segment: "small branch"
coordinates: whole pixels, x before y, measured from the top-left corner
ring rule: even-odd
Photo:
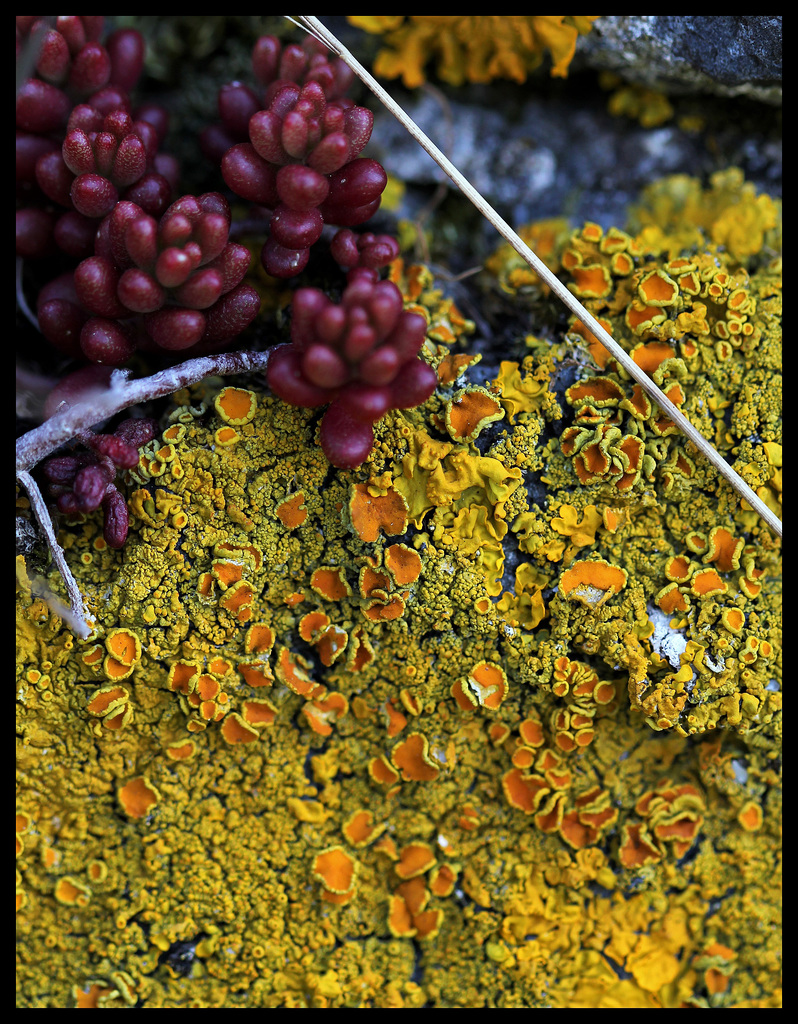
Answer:
[[[96,424],[134,405],[165,396],[210,376],[221,376],[251,372],[264,371],[268,365],[269,351],[224,353],[193,359],[166,369],[146,378],[116,380],[113,376],[109,388],[94,392],[91,396],[55,415],[17,440],[16,465],[18,475],[27,471],[62,445]]]
[[[28,472],[20,472],[17,478],[28,494],[34,514],[45,537],[55,563],[65,583],[71,607],[66,608],[55,596],[44,591],[40,595],[45,599],[55,613],[65,620],[76,635],[83,639],[91,634],[91,618],[87,612],[82,595],[66,561],[63,550],[58,542],[49,512],[36,482]]]
[[[302,16],[298,19],[304,28],[322,42],[351,68],[444,171],[470,201],[548,285],[552,290],[624,368],[649,396],[669,417],[737,492],[758,514],[778,537],[782,536],[782,523],[738,474],[622,348],[481,195],[340,41],[316,17]]]

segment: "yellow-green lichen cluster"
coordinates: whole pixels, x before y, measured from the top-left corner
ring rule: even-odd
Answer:
[[[286,406],[246,381],[210,380],[177,396],[128,482],[132,532],[121,553],[106,547],[96,515],[62,524],[61,540],[97,623],[90,639],[78,643],[31,587],[24,562],[19,565],[17,899],[20,938],[19,1005],[104,1007],[769,1006],[778,1005],[780,646],[778,546],[757,519],[636,393],[630,381],[575,329],[552,347],[530,336],[526,358],[501,361],[481,376],[466,343],[473,327],[437,289],[427,268],[396,263],[391,275],[429,324],[426,351],[441,384],[423,408],[390,412],[377,426],[374,452],[357,472],[333,471],[316,445],[317,412]],[[634,234],[587,225],[556,248],[562,273],[585,297],[626,349],[646,353],[645,369],[683,392],[682,408],[774,503],[780,495],[781,442],[774,402],[779,291],[766,204],[728,178],[704,194],[714,216],[696,220],[702,245],[688,246],[677,210],[701,207],[690,181],[659,185],[645,199],[652,218]],[[764,212],[762,251],[734,249],[733,208],[745,222],[752,206]],[[725,217],[724,242],[709,239]]]

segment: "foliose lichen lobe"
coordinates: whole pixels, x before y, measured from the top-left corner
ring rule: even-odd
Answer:
[[[210,381],[178,394],[126,483],[132,529],[124,550],[111,551],[93,514],[63,522],[60,539],[96,620],[93,636],[78,643],[37,595],[23,560],[18,567],[19,798],[17,820],[20,1002],[27,1006],[145,1007],[278,1006],[777,1006],[780,685],[779,547],[768,531],[577,323],[553,344],[528,336],[525,357],[482,366],[466,345],[473,326],[438,289],[428,268],[396,262],[390,276],[429,325],[423,355],[438,372],[439,389],[421,408],[390,411],[376,427],[376,447],[359,471],[334,471],[317,446],[317,412],[286,405],[247,382]],[[598,318],[775,510],[781,501],[780,295],[776,206],[729,171],[705,189],[683,177],[651,186],[627,231],[555,227],[548,259]],[[490,263],[489,288],[534,303],[537,284],[500,250]]]

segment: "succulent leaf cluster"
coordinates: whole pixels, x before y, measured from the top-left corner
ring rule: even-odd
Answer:
[[[83,436],[84,448],[68,454],[53,456],[42,465],[42,473],[60,512],[71,515],[90,512],[102,507],[104,515],[103,536],[109,547],[117,549],[123,546],[127,536],[129,521],[127,503],[115,482],[118,473],[134,468],[139,463],[139,448],[155,436],[156,420],[128,418],[121,422],[112,434],[88,433]]]
[[[418,354],[426,334],[426,321],[422,315],[404,310],[400,291],[391,281],[379,281],[376,272],[363,268],[350,272],[350,282],[339,305],[331,301],[322,291],[311,287],[297,290],[292,309],[291,343],[276,350],[269,363],[267,378],[271,390],[286,402],[311,408],[328,405],[320,426],[320,442],[327,459],[338,468],[355,468],[364,462],[374,444],[373,424],[391,409],[416,407],[431,395],[438,381],[435,372]]]

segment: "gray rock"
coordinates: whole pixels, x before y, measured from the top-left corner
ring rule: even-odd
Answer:
[[[627,80],[673,95],[699,92],[731,97],[742,96],[774,104],[781,103],[782,53],[782,16],[602,16],[595,22],[591,33],[580,39],[578,50],[581,59],[594,68],[614,71]]]

